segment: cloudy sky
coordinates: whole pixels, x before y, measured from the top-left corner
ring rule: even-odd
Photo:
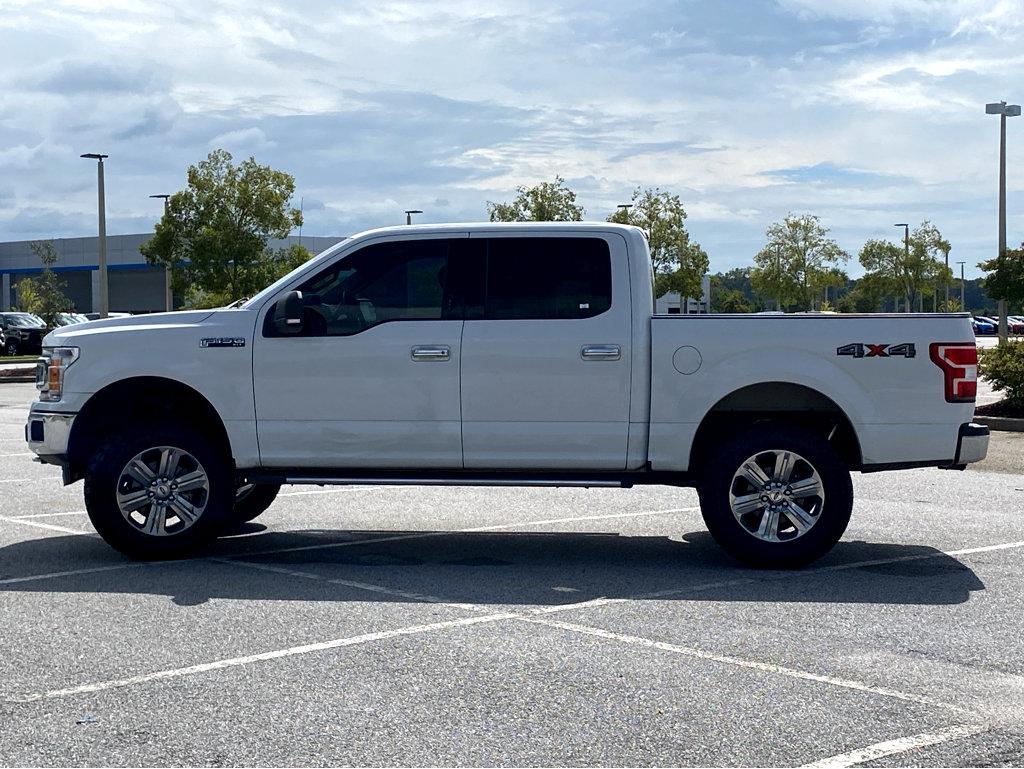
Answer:
[[[892,222],[932,219],[953,243],[952,260],[967,260],[969,273],[995,249],[998,118],[984,115],[985,101],[1024,100],[1024,0],[661,0],[603,3],[598,0],[374,2],[295,0],[285,2],[0,0],[0,241],[94,234],[96,173],[80,152],[107,152],[108,233],[150,230],[161,206],[146,196],[182,188],[185,168],[218,146],[293,173],[306,211],[305,234],[336,235],[403,221],[403,208],[425,209],[420,221],[471,221],[486,218],[485,201],[511,198],[516,186],[564,176],[592,218],[603,218],[638,185],[660,186],[683,197],[691,231],[709,253],[714,271],[750,263],[768,224],[791,211],[817,213],[852,255],[866,238],[896,236]],[[1009,240],[1024,240],[1024,122],[1009,120]]]

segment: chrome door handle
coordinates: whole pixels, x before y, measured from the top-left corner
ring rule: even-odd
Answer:
[[[581,357],[585,360],[619,360],[621,356],[621,349],[619,345],[609,344],[601,344],[599,345],[587,345],[582,347],[581,352]]]
[[[448,346],[436,345],[428,345],[426,346],[419,346],[412,348],[411,353],[412,360],[417,361],[446,361],[450,359],[450,349]]]

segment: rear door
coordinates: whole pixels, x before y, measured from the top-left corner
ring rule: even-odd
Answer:
[[[563,235],[546,232],[537,235],[519,234],[502,237],[481,233],[477,302],[467,312],[462,341],[462,427],[465,468],[568,469],[625,469],[628,438],[632,341],[628,261],[625,240],[616,234],[581,235],[577,232]]]

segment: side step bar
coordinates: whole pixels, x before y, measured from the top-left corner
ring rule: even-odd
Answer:
[[[335,485],[413,485],[436,486],[519,486],[542,487],[602,487],[621,488],[627,485],[621,480],[575,479],[571,480],[561,479],[523,478],[457,478],[361,477],[316,477],[290,476],[282,480],[286,484]]]

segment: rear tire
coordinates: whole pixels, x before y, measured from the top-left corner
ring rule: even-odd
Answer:
[[[766,422],[754,425],[728,438],[709,459],[699,491],[702,514],[711,535],[725,551],[740,561],[755,567],[784,569],[801,567],[823,556],[838,542],[847,527],[852,511],[853,490],[849,471],[827,440],[812,431],[793,425]]]
[[[244,486],[236,492],[231,519],[235,523],[243,523],[252,521],[268,509],[275,499],[281,488],[281,484],[253,484],[247,490]]]
[[[137,559],[159,559],[186,556],[215,538],[231,515],[235,487],[230,458],[216,448],[206,434],[192,427],[163,424],[141,430],[130,428],[115,433],[100,447],[86,469],[84,488],[85,504],[93,525],[106,542],[129,557]]]

